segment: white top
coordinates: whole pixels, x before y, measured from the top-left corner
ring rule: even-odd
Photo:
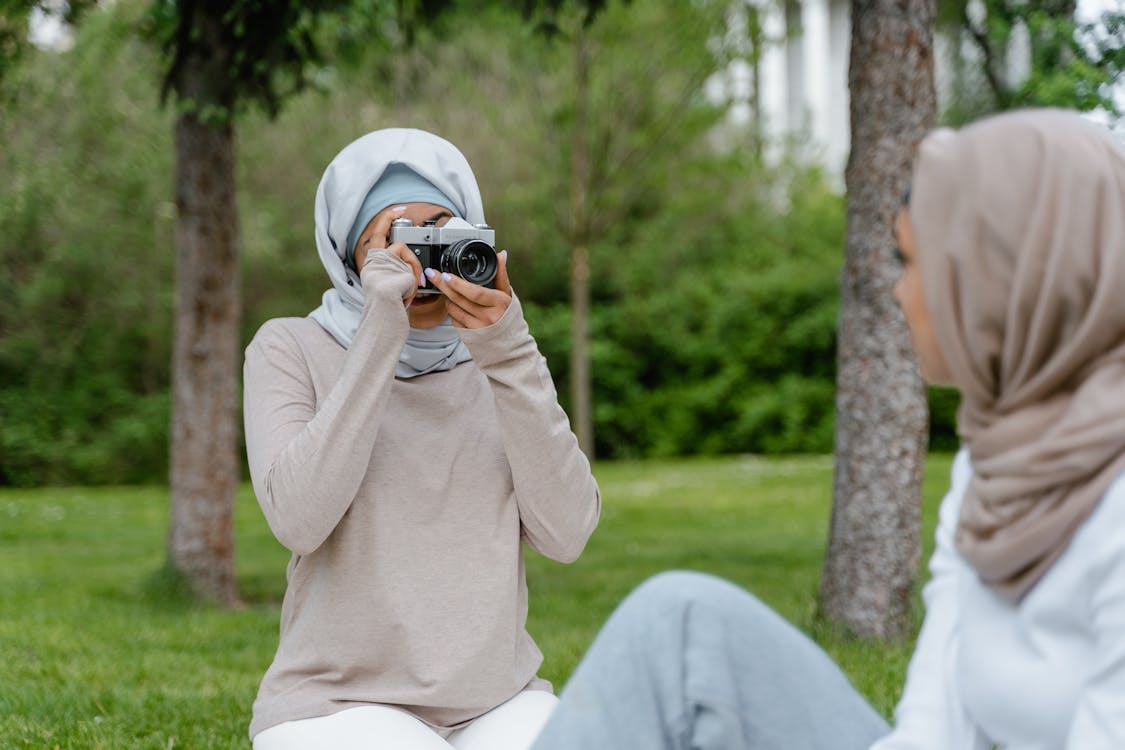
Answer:
[[[964,448],[955,457],[950,490],[942,502],[935,551],[930,562],[932,578],[923,591],[927,614],[908,671],[905,690],[896,710],[896,730],[873,745],[872,750],[988,750],[994,744],[1004,750],[1122,750],[1125,746],[1125,476],[1118,478],[1051,569],[1018,604],[1008,602],[987,589],[954,547],[953,539],[962,499],[973,469]]]

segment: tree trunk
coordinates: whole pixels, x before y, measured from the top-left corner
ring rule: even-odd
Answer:
[[[590,208],[589,203],[590,159],[587,131],[589,115],[589,81],[590,53],[584,31],[578,30],[575,41],[575,106],[571,160],[570,191],[570,238],[572,246],[570,264],[572,326],[572,343],[570,361],[572,422],[580,447],[590,459],[594,458],[592,407],[592,390],[589,348],[590,283],[589,256],[589,242]]]
[[[838,346],[836,452],[832,523],[820,593],[821,614],[844,624],[861,636],[889,639],[905,637],[910,621],[910,595],[920,555],[920,489],[927,433],[926,393],[918,374],[907,328],[891,292],[901,270],[893,259],[892,223],[908,180],[917,143],[934,122],[933,43],[935,0],[853,0],[849,86],[851,97],[851,151],[845,174],[848,204],[846,257],[842,275]]]
[[[192,111],[179,116],[175,129],[177,226],[176,231],[176,307],[173,357],[171,439],[171,514],[168,548],[170,566],[186,577],[196,595],[228,604],[238,603],[234,569],[232,515],[238,477],[237,442],[237,408],[239,289],[233,141],[234,135],[230,121],[204,122]],[[181,72],[179,91],[181,101],[209,101],[205,91],[210,79],[202,61],[188,60]]]

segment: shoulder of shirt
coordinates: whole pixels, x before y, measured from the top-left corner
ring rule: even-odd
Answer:
[[[1125,472],[1122,472],[1114,481],[1106,491],[1091,514],[1083,523],[1076,535],[1076,540],[1085,547],[1101,550],[1106,555],[1125,558],[1125,541],[1120,530],[1125,527]]]
[[[961,447],[955,455],[951,469],[949,487],[941,503],[940,512],[943,522],[951,527],[955,526],[965,492],[973,474],[969,450],[965,447]]]
[[[266,320],[258,329],[247,348],[266,346],[290,346],[316,342],[323,337],[331,340],[331,336],[314,320],[308,317],[283,317]]]
[[[952,467],[952,471],[951,484],[967,484],[972,474],[972,468],[970,455],[967,447],[961,446],[955,455]]]
[[[1102,503],[1114,508],[1120,513],[1125,513],[1125,472],[1121,472],[1110,486],[1103,497]]]

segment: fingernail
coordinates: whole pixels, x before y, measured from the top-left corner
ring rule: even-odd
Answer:
[[[506,262],[506,259],[508,254],[506,250],[502,250],[499,254],[501,258],[503,258]]]
[[[425,268],[424,271],[424,275],[428,278],[433,279],[436,275],[436,271],[431,268]]]
[[[399,205],[392,208],[392,212],[402,212],[406,210],[407,206],[403,205]]]
[[[451,279],[452,278],[450,274],[446,272],[441,273],[443,281],[444,281],[448,283]]]
[[[419,276],[419,286],[424,287],[425,287],[425,277],[423,276]]]

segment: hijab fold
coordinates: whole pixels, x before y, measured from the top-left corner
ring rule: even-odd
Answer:
[[[962,398],[958,416],[959,434],[970,451],[974,473],[964,498],[955,539],[957,547],[987,585],[1009,600],[1020,600],[1046,572],[1125,466],[1125,151],[1108,130],[1063,110],[1032,110],[990,117],[959,131],[935,130],[920,145],[915,167],[910,210],[924,291],[938,341]]]

